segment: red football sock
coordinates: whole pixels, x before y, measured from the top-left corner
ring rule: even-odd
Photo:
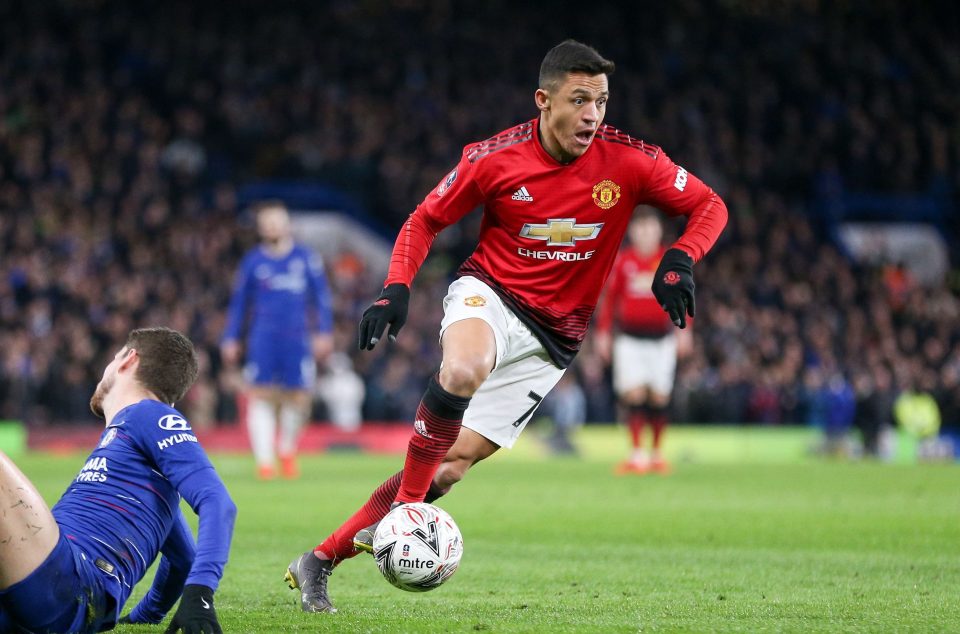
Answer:
[[[402,472],[397,472],[377,488],[366,503],[342,525],[313,550],[320,558],[333,560],[334,564],[358,554],[353,545],[353,539],[358,531],[379,521],[387,514],[400,486]]]
[[[459,434],[464,412],[469,404],[470,399],[452,394],[443,389],[434,376],[430,382],[416,413],[414,432],[410,438],[399,491],[396,496],[396,501],[406,503],[423,501],[431,484],[438,467]]]
[[[663,433],[667,425],[667,418],[665,413],[661,412],[658,412],[651,415],[651,422],[653,433],[653,450],[660,450]]]
[[[646,414],[638,409],[631,407],[629,411],[628,422],[633,448],[639,450],[642,446],[642,435],[646,420]]]

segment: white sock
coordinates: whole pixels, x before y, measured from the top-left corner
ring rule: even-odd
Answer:
[[[641,448],[633,450],[630,461],[635,464],[639,464],[646,465],[649,461],[649,453],[644,449]]]
[[[276,414],[275,406],[268,400],[257,398],[251,398],[249,402],[248,419],[248,428],[253,455],[258,466],[273,466],[275,458],[274,451],[274,441],[276,433]]]
[[[293,403],[283,403],[280,408],[280,432],[278,449],[281,456],[285,457],[295,455],[296,453],[299,440],[305,421],[305,415],[302,409]]]

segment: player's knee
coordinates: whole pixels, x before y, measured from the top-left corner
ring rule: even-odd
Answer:
[[[441,368],[439,375],[439,381],[444,390],[460,396],[472,396],[479,388],[491,371],[482,363],[458,359],[446,360]]]
[[[620,397],[620,401],[626,406],[643,406],[648,400],[647,389],[640,387],[623,392]]]
[[[658,413],[664,412],[668,409],[670,402],[670,394],[665,395],[652,392],[647,400],[647,404],[651,411]]]

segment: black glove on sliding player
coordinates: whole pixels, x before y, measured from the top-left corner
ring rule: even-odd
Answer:
[[[203,585],[190,584],[184,587],[179,606],[164,634],[176,634],[180,631],[184,634],[222,634],[222,630],[218,622],[213,603],[213,590]]]
[[[359,336],[358,345],[360,350],[372,350],[382,336],[386,326],[391,325],[388,334],[391,341],[395,341],[397,335],[407,320],[410,291],[406,285],[399,283],[393,283],[383,289],[376,301],[364,311],[359,327]]]
[[[662,258],[654,277],[652,290],[657,301],[668,314],[673,323],[681,329],[685,328],[687,313],[691,317],[695,317],[695,301],[694,297],[695,285],[692,273],[693,259],[682,250],[675,248],[667,249]]]

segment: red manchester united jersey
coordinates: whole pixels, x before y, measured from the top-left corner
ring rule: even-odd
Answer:
[[[607,284],[603,299],[598,312],[597,328],[603,332],[609,332],[615,324],[620,331],[633,336],[658,338],[672,333],[673,325],[668,315],[661,307],[653,295],[652,286],[654,275],[665,250],[661,248],[648,255],[641,255],[633,248],[627,248],[622,250],[617,258]]]
[[[685,215],[689,217],[684,233],[674,245],[698,261],[713,245],[726,222],[726,207],[720,198],[700,180],[671,161],[661,149],[604,124],[585,153],[568,164],[560,164],[545,151],[539,139],[537,118],[481,142],[465,146],[460,162],[423,201],[405,223],[396,242],[386,283],[410,284],[438,232],[482,204],[483,216],[477,249],[462,265],[458,274],[475,276],[491,286],[541,340],[556,365],[567,367],[579,349],[636,204],[650,204],[671,215]]]

